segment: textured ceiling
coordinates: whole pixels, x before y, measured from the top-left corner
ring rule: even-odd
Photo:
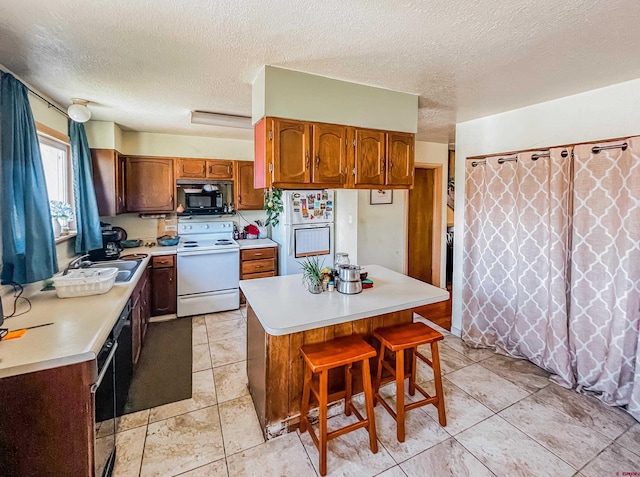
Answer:
[[[247,115],[251,113],[251,84],[262,65],[267,64],[419,95],[419,139],[440,142],[452,141],[455,123],[640,77],[640,8],[637,0],[464,0],[393,1],[359,0],[274,0],[267,2],[247,0],[4,0],[0,4],[0,63],[65,107],[73,96],[90,100],[94,119],[113,121],[130,130],[251,138],[251,131],[189,125],[189,112],[196,109]]]

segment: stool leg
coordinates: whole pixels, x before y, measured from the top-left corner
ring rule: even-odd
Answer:
[[[351,404],[352,390],[352,363],[345,365],[345,415],[350,416],[351,414],[351,410],[352,402]]]
[[[377,372],[375,381],[374,386],[373,395],[374,393],[373,402],[374,406],[378,405],[377,404],[377,395],[378,395],[381,382],[382,372],[382,363],[384,359],[385,351],[385,344],[381,343],[379,352],[377,358]]]
[[[370,372],[369,359],[363,360],[362,369],[363,385],[365,397],[366,408],[370,445],[371,450],[374,454],[378,452],[377,439],[375,423],[375,416],[373,400],[374,399],[371,381],[371,376]]]
[[[399,442],[405,442],[405,416],[404,393],[404,350],[399,350],[395,352],[396,358],[396,402],[397,424],[397,438]]]
[[[327,416],[328,410],[327,406],[328,396],[328,370],[325,370],[320,373],[319,386],[320,395],[319,402],[319,457],[320,475],[325,476],[327,472]]]
[[[411,373],[409,379],[409,394],[413,397],[415,394],[415,387],[417,368],[417,361],[415,351],[417,350],[414,348],[410,348],[409,353],[411,361]]]
[[[437,341],[433,341],[431,345],[432,360],[434,376],[434,380],[437,398],[437,403],[439,422],[441,426],[446,426],[446,415],[442,382]]]
[[[307,430],[308,422],[308,418],[310,395],[312,376],[311,370],[308,365],[305,365],[305,372],[300,416],[300,432],[303,433]]]

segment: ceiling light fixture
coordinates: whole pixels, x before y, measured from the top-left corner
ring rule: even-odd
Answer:
[[[68,107],[68,114],[71,119],[75,121],[80,123],[84,123],[88,121],[91,117],[91,112],[87,106],[90,101],[76,98],[72,98],[72,102],[73,104]]]
[[[232,127],[246,129],[253,129],[252,118],[247,116],[232,115],[202,111],[191,111],[191,124],[199,124],[215,126]]]

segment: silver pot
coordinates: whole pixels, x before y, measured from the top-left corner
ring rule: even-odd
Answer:
[[[357,294],[362,292],[362,283],[358,277],[358,281],[343,281],[338,278],[336,282],[336,288],[338,292],[345,294]]]
[[[338,267],[338,276],[340,281],[351,282],[360,281],[360,274],[362,267],[355,265],[343,265]]]

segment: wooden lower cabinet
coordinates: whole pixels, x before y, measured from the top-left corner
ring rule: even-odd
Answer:
[[[2,417],[0,421],[0,476],[42,476],[73,477],[94,475],[94,396],[91,392],[91,387],[96,378],[96,365],[94,360],[0,379],[0,402],[2,406]]]
[[[241,250],[240,271],[240,280],[271,277],[277,275],[277,247],[269,247]],[[245,298],[241,291],[240,298],[241,303],[245,303]]]
[[[132,358],[135,365],[138,361],[148,326],[150,314],[150,296],[149,273],[149,269],[147,269],[136,286],[132,295]]]
[[[176,255],[152,256],[151,281],[151,286],[152,290],[151,297],[151,308],[150,312],[151,316],[155,316],[167,314],[176,313],[177,309],[177,290]]]

